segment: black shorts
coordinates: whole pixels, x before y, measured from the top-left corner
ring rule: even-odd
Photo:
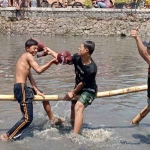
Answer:
[[[24,83],[18,83],[14,85],[14,95],[16,99],[18,102],[19,103],[32,103],[32,102],[34,98],[34,93],[33,88],[27,87],[28,86]]]

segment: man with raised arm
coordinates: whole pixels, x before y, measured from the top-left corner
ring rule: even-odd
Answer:
[[[148,97],[147,102],[150,110],[150,43],[144,42],[142,42],[139,36],[138,32],[138,28],[135,29],[130,31],[132,32],[130,33],[133,38],[135,39],[138,49],[138,51],[142,58],[147,62],[149,66],[148,71],[148,78],[147,82],[148,86],[147,95]]]

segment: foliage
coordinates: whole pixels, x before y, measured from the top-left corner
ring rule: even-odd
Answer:
[[[129,1],[127,0],[115,0],[114,3],[127,3]]]
[[[93,4],[92,6],[92,1],[90,0],[85,0],[84,3],[85,7],[88,8],[92,8]]]

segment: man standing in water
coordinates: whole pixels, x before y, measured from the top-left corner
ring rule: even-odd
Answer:
[[[9,131],[1,135],[1,140],[5,142],[6,142],[10,139],[14,139],[14,140],[20,137],[24,130],[25,129],[30,125],[33,119],[33,104],[34,94],[33,90],[34,90],[36,94],[42,96],[44,99],[44,93],[41,92],[37,87],[34,79],[31,73],[31,68],[32,68],[39,74],[43,72],[51,66],[52,64],[57,63],[57,59],[53,59],[44,65],[40,66],[37,63],[34,59],[34,57],[38,51],[38,43],[37,41],[33,39],[30,39],[26,41],[25,46],[26,51],[18,60],[16,64],[15,72],[14,91],[14,95],[20,105],[20,109],[23,115],[22,119],[17,122]],[[55,118],[52,113],[49,102],[43,101],[43,105],[50,119],[56,123],[61,122],[61,120],[59,119],[55,119]],[[27,78],[28,78],[33,88],[27,87],[26,82],[27,82]]]
[[[147,62],[149,66],[148,71],[148,82],[147,80],[148,87],[147,94],[148,98],[147,100],[149,108],[150,110],[150,43],[142,42],[138,34],[138,28],[135,29],[130,31],[132,32],[130,33],[133,38],[135,39],[138,49],[138,51],[142,58]]]
[[[89,105],[91,105],[93,100],[96,98],[97,88],[96,82],[95,78],[97,73],[97,67],[91,56],[94,51],[95,47],[95,43],[91,41],[85,41],[85,42],[81,44],[78,50],[78,53],[77,53],[72,56],[72,61],[68,64],[74,64],[76,77],[75,80],[75,88],[65,95],[64,99],[69,100],[71,100],[75,95],[80,94],[80,95],[77,101],[72,101],[71,108],[71,120],[72,124],[74,127],[73,133],[78,135],[82,127],[83,121],[83,112],[85,108]],[[57,53],[49,49],[50,52],[52,56],[57,57]]]
[[[73,133],[78,135],[82,127],[83,121],[83,112],[85,108],[89,105],[91,105],[93,101],[96,97],[97,89],[96,81],[95,79],[97,72],[97,67],[91,56],[94,51],[95,47],[95,43],[91,41],[85,41],[85,42],[81,44],[78,50],[78,53],[74,54],[72,57],[72,63],[74,64],[76,77],[75,80],[75,88],[71,91],[66,94],[65,99],[68,100],[72,99],[75,95],[80,94],[80,95],[77,101],[72,101],[71,110],[71,120],[74,127]]]

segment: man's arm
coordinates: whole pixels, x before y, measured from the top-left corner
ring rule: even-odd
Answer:
[[[52,56],[58,60],[58,63],[62,63],[63,65],[68,64],[72,64],[73,62],[72,63],[73,59],[73,58],[69,51],[63,51],[58,53],[54,51],[47,47],[44,48],[45,53],[47,53],[47,55],[51,55]]]
[[[50,55],[54,57],[55,58],[57,58],[58,53],[54,51],[47,47],[45,48],[48,52],[48,55]]]
[[[138,32],[136,28],[135,30],[131,30],[131,35],[135,40],[136,41],[139,53],[144,60],[150,65],[150,56],[147,51],[147,49],[143,44],[138,34]]]
[[[44,65],[40,66],[38,64],[34,59],[32,55],[30,54],[28,54],[28,62],[33,69],[39,74],[40,74],[49,68],[53,63],[57,63],[57,60],[55,58],[50,61]]]
[[[40,91],[39,90],[37,87],[36,83],[31,73],[31,71],[28,76],[28,78],[36,94],[42,96],[44,98],[45,98],[44,93]]]
[[[73,91],[67,93],[64,98],[65,100],[69,100],[73,98],[77,93],[83,89],[84,85],[82,82],[80,82]]]
[[[75,95],[84,88],[85,85],[81,82],[80,82],[73,91],[72,91],[74,95]]]
[[[28,76],[28,78],[35,92],[37,93],[38,89],[34,79],[31,73],[31,71]]]

